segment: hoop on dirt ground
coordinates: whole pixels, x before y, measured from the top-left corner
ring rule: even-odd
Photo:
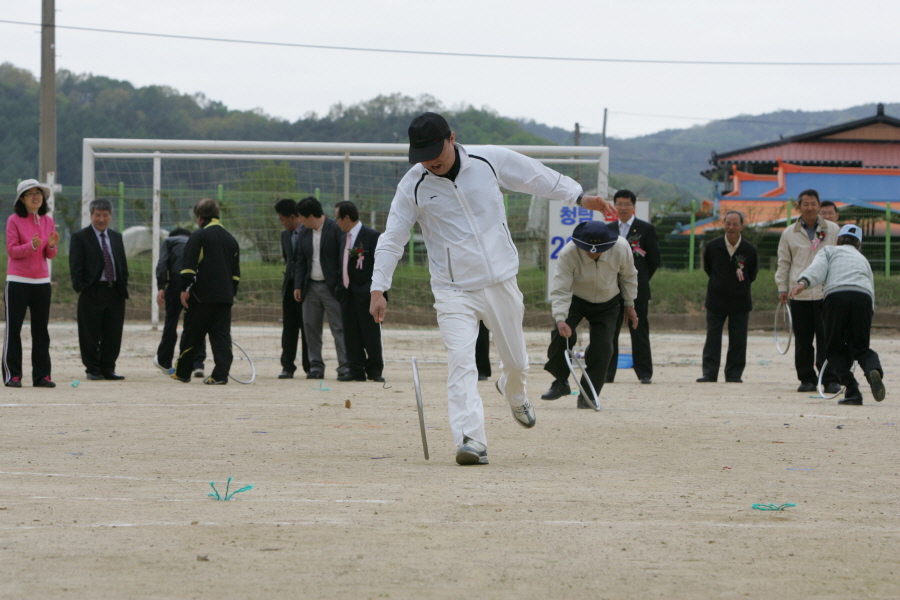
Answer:
[[[414,384],[417,406],[421,436],[425,460],[429,460],[429,454],[425,426],[423,407],[423,401],[421,391],[417,362],[416,358],[412,357],[411,362],[413,374]]]
[[[251,384],[255,381],[256,375],[256,369],[251,357],[242,346],[232,340],[232,345],[238,349],[243,356],[244,357],[237,357],[237,360],[232,363],[232,369],[230,370],[229,377],[237,383],[246,384]],[[243,366],[239,369],[240,377],[234,375],[234,371],[235,363],[239,363]],[[246,360],[248,367],[244,369],[243,364]],[[248,370],[250,374],[246,374]]]
[[[790,348],[792,336],[792,318],[788,304],[779,302],[775,310],[774,329],[775,345],[778,352],[782,355],[786,354]]]
[[[825,395],[822,381],[824,373],[828,363],[828,360],[826,359],[823,364],[821,370],[820,368],[817,384],[817,390],[820,396],[825,399],[832,399],[836,397],[845,391],[845,388],[842,386],[840,391],[830,396]],[[857,362],[853,362],[851,369],[851,373],[855,372]]]
[[[565,351],[565,359],[571,373],[581,394],[596,412],[601,408],[598,396],[590,378],[586,372],[586,366],[580,357],[579,357],[567,347]],[[587,382],[590,392],[585,389],[581,382],[582,376]],[[581,370],[581,377],[576,369]]]

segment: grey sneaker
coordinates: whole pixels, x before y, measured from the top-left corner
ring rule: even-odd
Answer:
[[[456,462],[460,465],[466,465],[489,464],[486,452],[486,445],[465,436],[463,445],[459,447],[456,456]]]
[[[195,369],[193,372],[193,377],[196,378],[203,378],[204,376],[204,371],[201,369]]]

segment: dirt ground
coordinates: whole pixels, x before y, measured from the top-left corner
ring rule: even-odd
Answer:
[[[703,338],[696,334],[654,334],[654,384],[641,386],[629,369],[602,390],[602,411],[575,410],[575,396],[548,403],[538,399],[552,379],[535,364],[528,387],[538,415],[535,429],[520,429],[490,380],[478,386],[486,404],[490,466],[458,467],[447,422],[443,349],[436,331],[385,329],[388,384],[335,382],[332,349],[325,382],[278,379],[279,328],[237,328],[235,336],[255,358],[259,376],[254,385],[205,386],[172,382],[151,366],[158,334],[145,325],[128,325],[118,369],[125,382],[71,382],[83,378],[74,323],[52,324],[55,390],[0,388],[0,598],[886,598],[900,598],[900,337],[881,334],[872,341],[886,368],[887,400],[876,404],[864,385],[865,406],[852,408],[797,391],[792,355],[777,355],[770,332],[752,332],[743,384],[696,384]],[[431,459],[423,460],[409,357],[420,358]],[[228,476],[235,487],[255,485],[226,503],[207,498],[212,480],[221,491]],[[538,363],[546,350],[547,332],[529,332],[529,355]],[[797,504],[778,513],[753,510],[753,503]]]

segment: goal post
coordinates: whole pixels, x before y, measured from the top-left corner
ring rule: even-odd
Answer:
[[[242,244],[242,281],[234,319],[275,323],[280,316],[281,269],[280,228],[273,206],[277,198],[315,196],[322,202],[325,213],[331,216],[335,202],[352,199],[360,210],[360,220],[382,231],[397,183],[408,169],[408,144],[116,139],[83,139],[81,226],[90,224],[89,202],[101,196],[112,200],[114,209],[126,213],[113,221],[125,224],[126,245],[136,260],[132,278],[135,300],[147,308],[146,314],[154,327],[159,321],[155,272],[161,240],[172,226],[190,226],[193,221],[190,209],[199,198],[214,197],[222,204],[224,223]],[[549,215],[546,200],[511,192],[505,196],[511,232],[520,254],[520,286],[526,295],[526,312],[546,315],[546,273],[549,261],[546,218],[535,226],[534,214]],[[406,323],[433,324],[426,253],[416,226],[392,288],[392,316]],[[609,149],[603,146],[527,146],[507,145],[509,149],[531,156],[573,177],[578,165],[594,165],[595,169],[580,169],[582,186],[606,198],[608,187]],[[481,146],[465,144],[474,151]]]

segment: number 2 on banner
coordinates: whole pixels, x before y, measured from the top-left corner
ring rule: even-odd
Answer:
[[[566,243],[572,239],[571,237],[565,238],[560,236],[556,236],[551,239],[551,246],[555,246],[550,257],[552,261],[558,259],[559,252],[560,252]]]

